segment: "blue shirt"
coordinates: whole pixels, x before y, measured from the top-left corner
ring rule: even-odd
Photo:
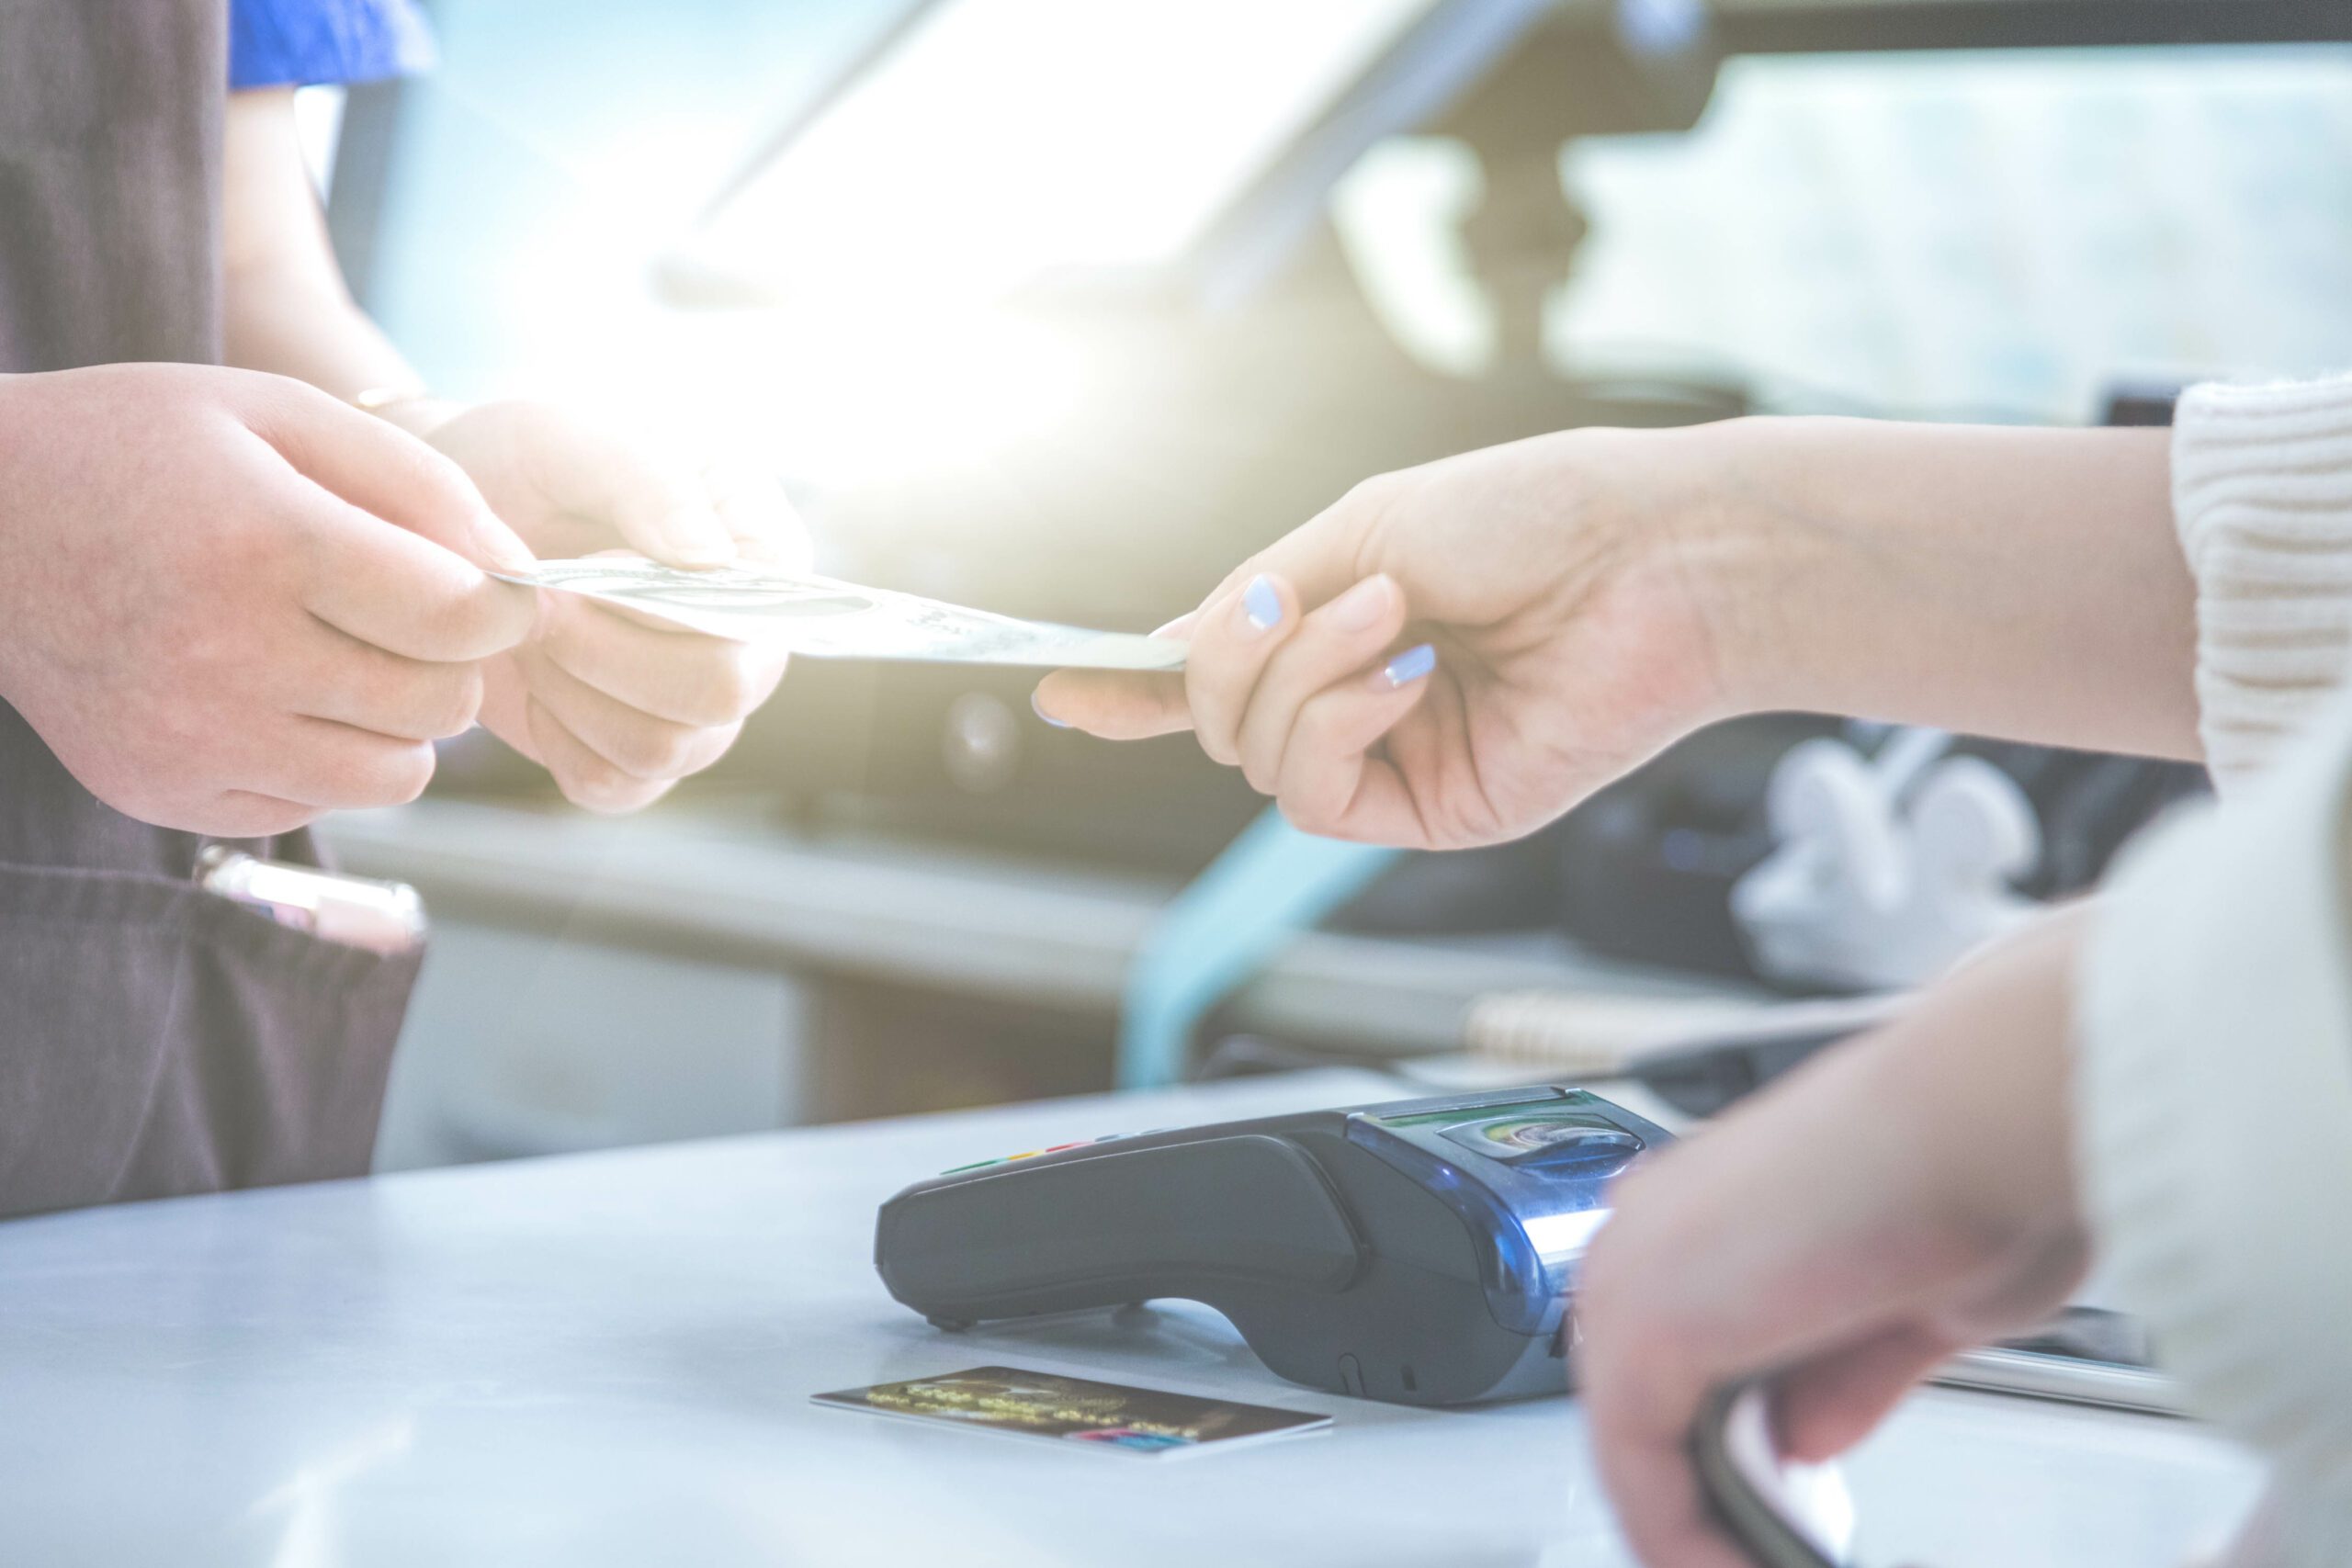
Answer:
[[[430,66],[435,59],[431,35],[413,0],[230,0],[230,85],[232,90],[364,82],[415,73]]]

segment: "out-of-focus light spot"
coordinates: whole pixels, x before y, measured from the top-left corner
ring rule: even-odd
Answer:
[[[1332,192],[1331,214],[1344,254],[1371,307],[1389,334],[1418,362],[1442,374],[1474,378],[1490,369],[1497,356],[1498,328],[1494,310],[1472,273],[1460,225],[1480,201],[1485,185],[1477,158],[1465,144],[1447,138],[1410,137],[1385,141],[1367,153]]]
[[[1619,32],[1628,47],[1639,54],[1664,55],[1676,52],[1694,43],[1705,31],[1708,15],[1701,0],[1618,0]]]
[[[1148,268],[1178,258],[1241,186],[1428,8],[1424,0],[1193,0],[1186,6],[1128,6],[1091,0],[944,0],[726,206],[689,250],[701,266],[757,281],[775,296],[797,303],[903,297],[917,289],[979,303],[1057,274]]]
[[[905,310],[886,321],[819,311],[778,310],[685,317],[662,346],[665,368],[649,378],[636,360],[629,373],[594,389],[598,403],[625,408],[633,419],[695,444],[770,460],[791,478],[820,491],[904,478],[911,469],[950,472],[988,460],[1066,425],[1079,411],[1090,376],[1081,341],[1028,318],[989,311]]]

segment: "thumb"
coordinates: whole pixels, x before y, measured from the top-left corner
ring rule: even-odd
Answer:
[[[728,565],[740,558],[739,541],[701,465],[672,452],[658,441],[624,435],[598,423],[557,410],[531,407],[514,423],[514,438],[532,447],[522,455],[526,470],[539,477],[548,502],[562,512],[604,522],[630,548],[664,564],[691,569]]]
[[[286,395],[249,419],[249,426],[307,479],[356,507],[429,540],[481,568],[505,571],[528,571],[536,562],[532,552],[492,512],[462,469],[419,438],[307,387],[288,385]]]

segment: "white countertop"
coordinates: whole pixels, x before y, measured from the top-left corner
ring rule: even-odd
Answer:
[[[963,1161],[1094,1134],[1399,1096],[1385,1077],[1324,1073],[1109,1100],[1091,1100],[69,1213],[0,1224],[0,1562],[92,1568],[354,1568],[876,1563],[1599,1565],[1624,1561],[1589,1472],[1577,1406],[1563,1398],[1469,1411],[1419,1411],[1346,1399],[1275,1381],[1215,1314],[1169,1303],[1129,1324],[1092,1315],[944,1336],[889,1301],[869,1266],[874,1208],[899,1185]],[[2181,1423],[1935,1390],[1914,1400],[1851,1468],[1871,1559],[1960,1568],[2154,1568],[2219,1537],[2252,1498],[2251,1465],[2204,1430]],[[1335,1413],[1332,1433],[1166,1461],[1060,1448],[811,1406],[810,1393],[997,1361]]]

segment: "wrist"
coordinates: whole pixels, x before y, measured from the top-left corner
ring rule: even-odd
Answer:
[[[2052,909],[1966,960],[1910,1005],[1891,1031],[1888,1068],[1926,1120],[1916,1143],[1921,1177],[1959,1227],[1995,1246],[2077,1234],[2083,1222],[2073,1151],[2075,976],[2098,907],[2086,900]]]
[[[1696,607],[1719,649],[1727,711],[1732,714],[1838,708],[1835,676],[1851,656],[1839,650],[1846,591],[1837,580],[1847,565],[1824,527],[1799,430],[1805,421],[1766,416],[1737,419],[1670,433],[1680,439],[1673,468],[1681,484],[1685,566]]]
[[[2194,756],[2194,586],[2172,529],[2165,432],[1981,427],[1809,417],[1746,419],[1664,433],[1640,479],[1667,497],[1661,514],[1695,614],[1715,646],[1726,712],[1818,711],[2111,750]]]
[[[1809,616],[1795,611],[1826,565],[1778,458],[1786,420],[1753,418],[1656,430],[1587,430],[1569,433],[1570,495],[1605,495],[1633,573],[1650,579],[1704,649],[1712,675],[1708,721],[1802,705],[1803,669],[1815,661],[1801,634]]]

